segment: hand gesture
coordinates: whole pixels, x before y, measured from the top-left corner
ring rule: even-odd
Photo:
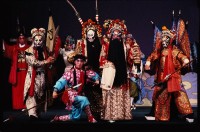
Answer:
[[[149,65],[145,65],[145,70],[150,70],[150,66]]]
[[[46,63],[53,63],[55,60],[55,58],[51,56],[49,56],[46,61],[48,62]]]
[[[52,96],[54,99],[58,97],[58,93],[55,91],[54,90]]]

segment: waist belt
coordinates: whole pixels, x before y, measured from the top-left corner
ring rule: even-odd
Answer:
[[[45,72],[43,71],[36,71],[36,75],[40,75]]]
[[[26,71],[28,69],[26,68],[17,68],[17,72],[22,71]]]

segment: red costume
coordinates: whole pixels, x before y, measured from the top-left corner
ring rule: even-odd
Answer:
[[[23,99],[24,86],[25,78],[27,71],[27,64],[25,60],[25,50],[30,46],[25,42],[24,44],[20,44],[19,41],[21,38],[25,39],[23,35],[20,35],[19,38],[15,45],[12,45],[4,44],[5,48],[5,52],[4,53],[5,57],[6,57],[12,60],[11,64],[11,68],[9,76],[9,83],[13,84],[12,85],[12,108],[15,109],[21,109],[25,108],[25,105]]]

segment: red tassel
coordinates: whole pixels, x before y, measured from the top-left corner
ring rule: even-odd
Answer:
[[[169,45],[169,47],[168,52],[169,50],[168,55],[166,58],[165,63],[165,67],[163,77],[165,77],[170,74],[174,72],[175,70],[174,63],[173,65],[172,50],[172,45]],[[179,91],[180,89],[180,85],[178,81],[178,80],[175,75],[172,75],[167,82],[168,93],[169,92]]]
[[[61,99],[63,102],[65,104],[69,102],[69,99],[68,90],[65,90],[62,95]]]
[[[78,94],[80,94],[83,88],[84,84],[84,72],[82,70],[80,73],[80,83],[83,84],[79,87],[78,92]]]

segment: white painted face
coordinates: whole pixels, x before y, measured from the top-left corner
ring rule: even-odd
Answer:
[[[93,30],[89,30],[87,33],[87,38],[89,42],[93,42],[95,38],[94,35],[95,37],[95,32]]]
[[[38,35],[34,37],[34,47],[42,47],[43,45],[43,40],[42,36]]]
[[[168,36],[162,36],[162,44],[163,48],[165,48],[169,45],[170,41],[170,37]]]

